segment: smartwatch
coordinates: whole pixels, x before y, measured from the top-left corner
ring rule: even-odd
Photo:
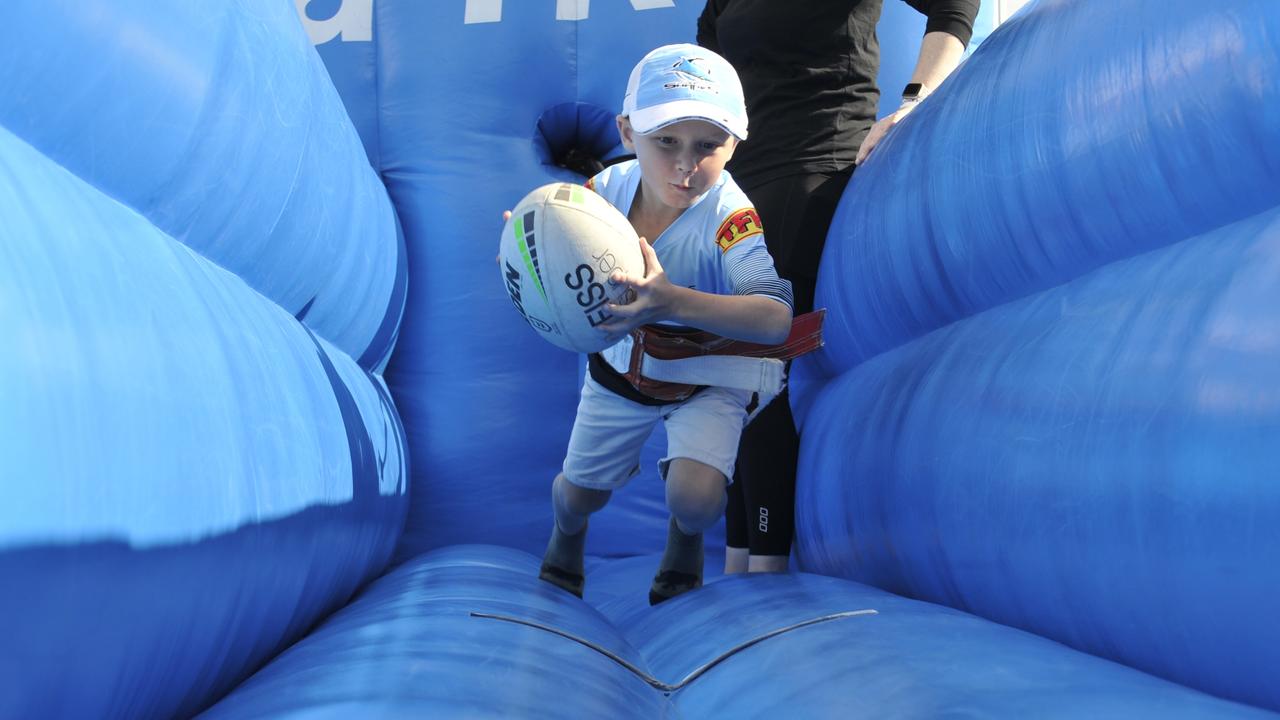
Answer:
[[[912,82],[906,85],[902,93],[902,104],[907,105],[916,103],[924,99],[929,93],[929,88],[922,83]]]

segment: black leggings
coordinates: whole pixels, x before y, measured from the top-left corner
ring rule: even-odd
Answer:
[[[734,479],[726,508],[726,543],[729,547],[749,549],[751,555],[789,555],[794,533],[794,502],[799,441],[789,403],[789,393],[785,390],[745,428],[739,446]],[[766,241],[780,275],[793,283],[796,315],[812,310],[817,269],[830,222],[853,168],[841,173],[793,175],[751,186],[738,180],[761,216]]]

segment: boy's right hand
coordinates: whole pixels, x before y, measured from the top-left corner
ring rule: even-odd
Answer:
[[[618,341],[636,327],[671,318],[680,289],[670,282],[653,248],[644,238],[639,238],[645,263],[644,275],[639,277],[616,271],[610,278],[613,283],[625,285],[630,292],[631,301],[624,304],[608,304],[608,310],[613,316],[610,320],[597,326],[612,341]]]

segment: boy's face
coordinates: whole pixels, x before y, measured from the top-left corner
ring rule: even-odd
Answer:
[[[717,182],[725,165],[732,156],[737,143],[736,138],[716,125],[702,120],[684,120],[658,129],[646,135],[635,133],[627,117],[619,116],[617,122],[624,146],[635,154],[640,165],[646,198],[676,209],[685,209]]]

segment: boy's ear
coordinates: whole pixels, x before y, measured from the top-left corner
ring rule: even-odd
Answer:
[[[635,153],[634,139],[633,135],[634,131],[627,116],[619,114],[616,118],[616,123],[623,146],[630,152]]]

